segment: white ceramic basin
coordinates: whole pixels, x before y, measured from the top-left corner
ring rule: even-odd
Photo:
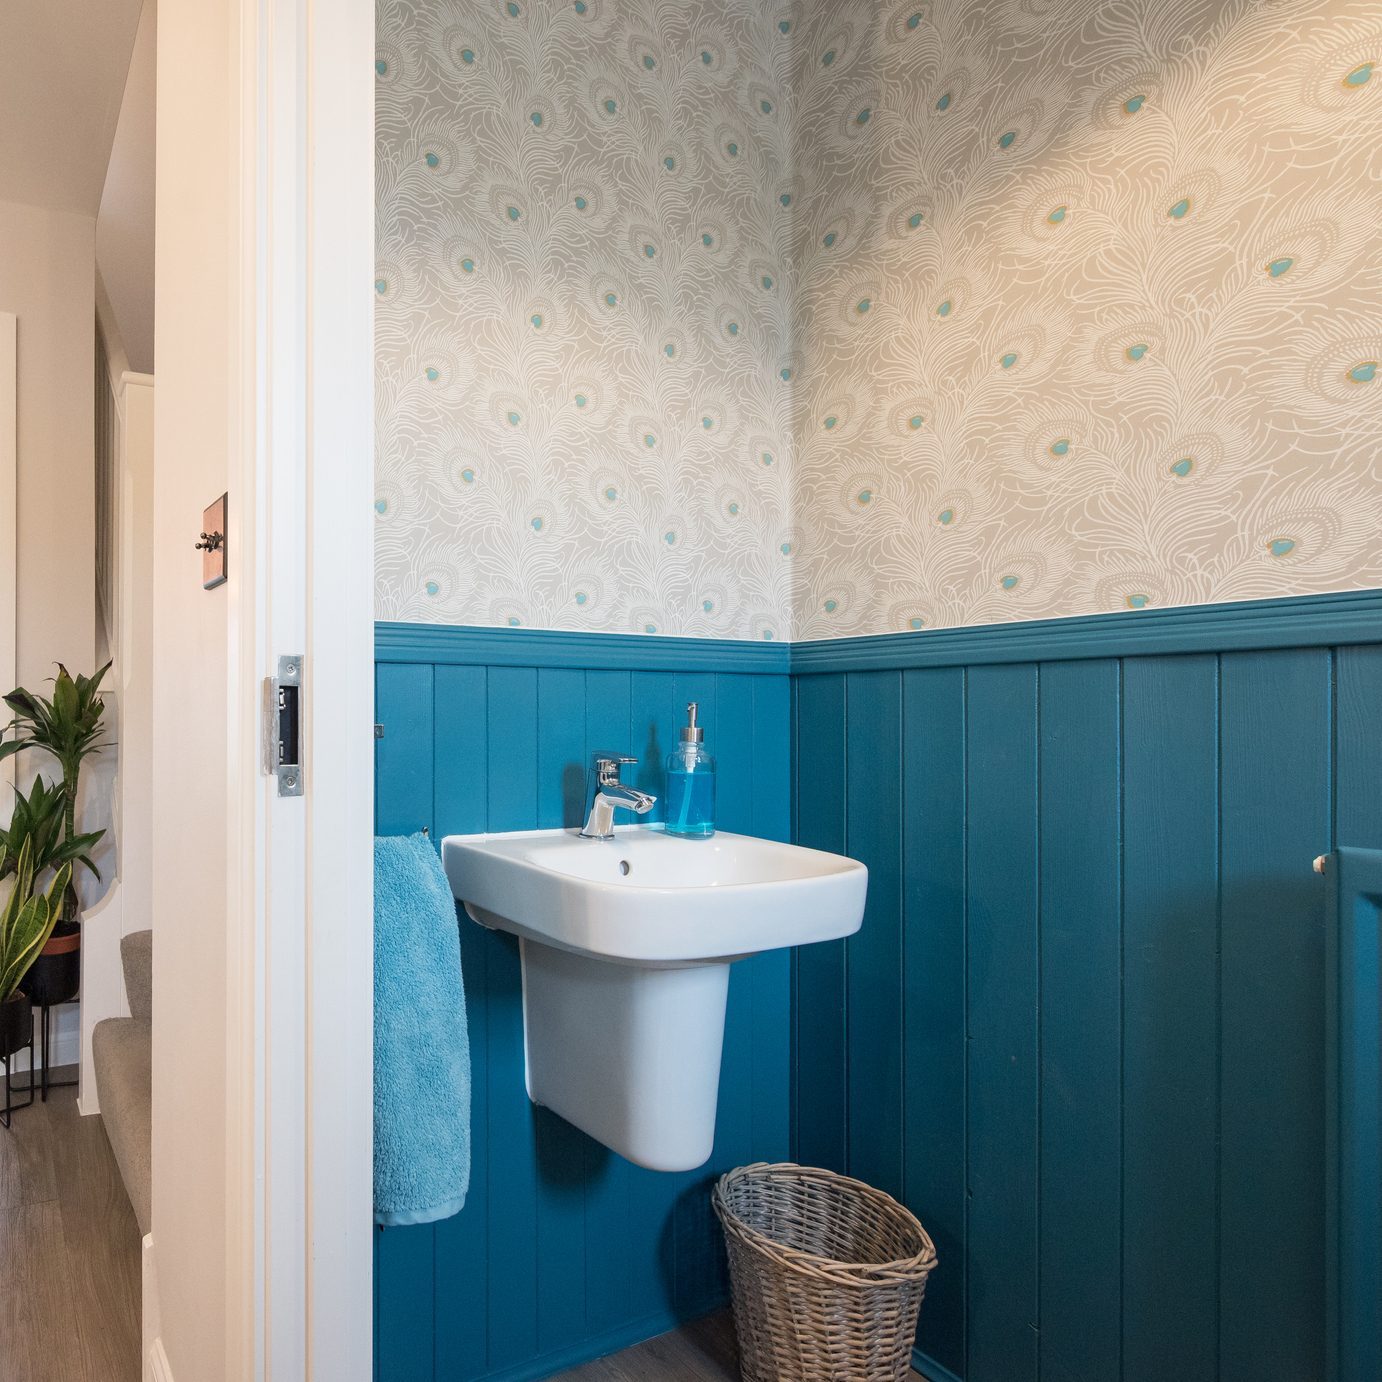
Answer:
[[[712,1149],[730,963],[755,952],[847,937],[861,925],[867,884],[865,866],[840,856],[721,831],[708,840],[683,840],[649,827],[627,827],[608,840],[587,840],[568,830],[446,837],[441,857],[453,891],[474,921],[521,938],[527,1089],[530,1097],[636,1163],[659,1170],[682,1171],[704,1164]]]
[[[573,831],[554,831],[447,837],[442,844],[443,862],[454,893],[474,920],[551,946],[612,960],[646,964],[683,964],[735,958],[764,950],[840,938],[858,931],[863,912],[868,872],[862,864],[842,856],[722,831],[705,840],[675,838],[655,828],[629,826],[607,841],[582,839]]]

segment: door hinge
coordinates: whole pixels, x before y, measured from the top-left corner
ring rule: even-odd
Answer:
[[[278,796],[300,796],[304,793],[302,755],[302,655],[289,655],[278,658],[278,676],[265,679],[264,752],[265,772],[277,778]]]

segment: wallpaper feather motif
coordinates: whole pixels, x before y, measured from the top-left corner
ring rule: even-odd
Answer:
[[[1382,17],[1372,0],[815,0],[791,6],[633,0],[382,3],[378,57],[379,616],[746,637],[812,638],[1382,585]]]
[[[377,75],[378,614],[385,618],[758,638],[785,637],[790,616],[790,386],[782,377],[791,343],[790,208],[781,203],[790,150],[785,100],[790,50],[777,18],[752,0],[431,0],[384,0],[379,9]]]
[[[794,480],[799,546],[793,634],[803,639],[1382,585],[1382,381],[1373,379],[1382,347],[1382,70],[1382,11],[1358,0],[1001,0],[891,5],[835,0],[812,7],[798,53],[796,163],[804,187],[799,242],[803,400]]]

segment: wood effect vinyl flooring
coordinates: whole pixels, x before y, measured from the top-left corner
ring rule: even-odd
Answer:
[[[559,1375],[553,1382],[737,1382],[739,1375],[731,1314],[725,1311],[710,1316],[616,1354],[584,1365]],[[915,1370],[910,1376],[917,1382],[924,1382]]]
[[[7,1382],[138,1382],[140,1375],[140,1235],[99,1116],[83,1118],[76,1109],[76,1088],[51,1089],[48,1101],[14,1113],[10,1129],[0,1128],[0,1377]],[[53,1070],[54,1078],[71,1078],[75,1070]]]

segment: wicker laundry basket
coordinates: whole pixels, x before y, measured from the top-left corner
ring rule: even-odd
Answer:
[[[733,1308],[743,1379],[752,1382],[901,1382],[909,1373],[918,1313],[929,1273],[937,1262],[933,1243],[917,1219],[888,1195],[861,1182],[828,1171],[784,1163],[758,1163],[723,1174],[716,1186],[712,1203],[725,1231],[730,1268]]]

